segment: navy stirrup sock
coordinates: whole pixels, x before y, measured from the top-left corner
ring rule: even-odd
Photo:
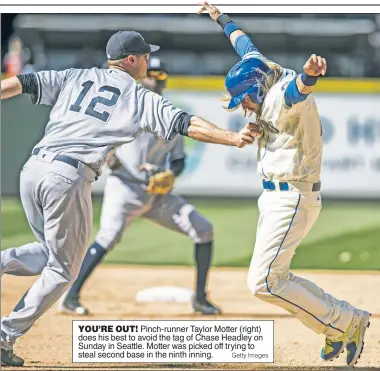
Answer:
[[[70,289],[67,297],[79,296],[79,293],[83,285],[86,280],[91,274],[94,269],[101,261],[107,252],[108,251],[96,242],[94,242],[89,248],[83,261],[79,274],[77,278]]]
[[[195,258],[197,270],[196,275],[196,297],[199,301],[205,298],[207,278],[209,270],[211,264],[213,242],[211,241],[209,242],[195,245]]]

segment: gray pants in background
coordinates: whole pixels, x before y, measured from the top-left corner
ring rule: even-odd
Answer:
[[[91,183],[96,176],[95,172],[85,165],[80,163],[78,169],[66,163],[54,160],[55,154],[43,150],[36,156],[32,156],[24,166],[20,176],[20,191],[21,199],[29,224],[39,242],[31,243],[15,248],[11,248],[1,252],[1,275],[5,273],[20,276],[41,275],[26,293],[9,315],[1,319],[1,335],[2,347],[11,347],[17,338],[26,333],[34,323],[62,294],[71,282],[76,279],[88,246],[89,238],[91,234],[93,216],[91,194]]]
[[[196,243],[206,243],[213,240],[213,226],[194,206],[190,204],[182,197],[173,193],[169,193],[165,196],[155,195],[146,192],[144,185],[126,180],[116,175],[110,174],[107,179],[104,191],[103,201],[101,215],[100,228],[96,236],[96,242],[102,246],[106,250],[112,249],[115,245],[119,243],[125,229],[129,227],[131,223],[139,217],[147,219],[166,228],[188,236]]]

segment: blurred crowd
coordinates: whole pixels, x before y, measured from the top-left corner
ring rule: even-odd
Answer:
[[[224,75],[232,64],[237,62],[238,57],[226,41],[223,33],[208,20],[188,14],[160,15],[156,14],[96,15],[69,15],[40,14],[42,15],[19,15],[14,18],[12,33],[2,52],[2,72],[7,76],[43,69],[87,68],[95,66],[102,67],[106,59],[104,49],[106,42],[110,35],[120,29],[133,29],[142,33],[148,42],[162,46],[157,55],[166,61],[172,74],[195,75]],[[380,14],[265,14],[251,15],[231,15],[253,39],[267,57],[286,67],[300,70],[309,53],[314,52],[327,58],[329,66],[328,75],[332,77],[380,77]]]
[[[3,60],[4,66],[4,73],[6,77],[14,76],[20,74],[34,72],[35,70],[32,61],[31,52],[29,48],[25,48],[20,38],[14,36],[10,38],[8,47],[8,51],[6,52]]]

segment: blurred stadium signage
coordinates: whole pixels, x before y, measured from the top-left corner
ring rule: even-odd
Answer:
[[[322,171],[322,190],[324,196],[350,198],[380,198],[380,125],[379,94],[336,94],[317,93],[316,98],[323,128],[324,148]],[[177,181],[176,190],[184,195],[213,196],[258,196],[261,192],[261,182],[256,170],[256,145],[240,149],[199,143],[186,138],[187,168]],[[168,91],[167,96],[174,104],[188,112],[197,114],[224,128],[238,130],[249,120],[244,118],[239,110],[230,114],[223,108],[224,102],[220,100],[221,94],[217,92]],[[103,179],[94,186],[96,191],[101,191]]]

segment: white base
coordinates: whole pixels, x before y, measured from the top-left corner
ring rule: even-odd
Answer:
[[[180,287],[166,286],[162,286],[158,287],[154,287],[142,290],[139,291],[136,295],[136,302],[170,302],[185,303],[190,302],[192,297],[194,293],[193,291],[185,288]]]

